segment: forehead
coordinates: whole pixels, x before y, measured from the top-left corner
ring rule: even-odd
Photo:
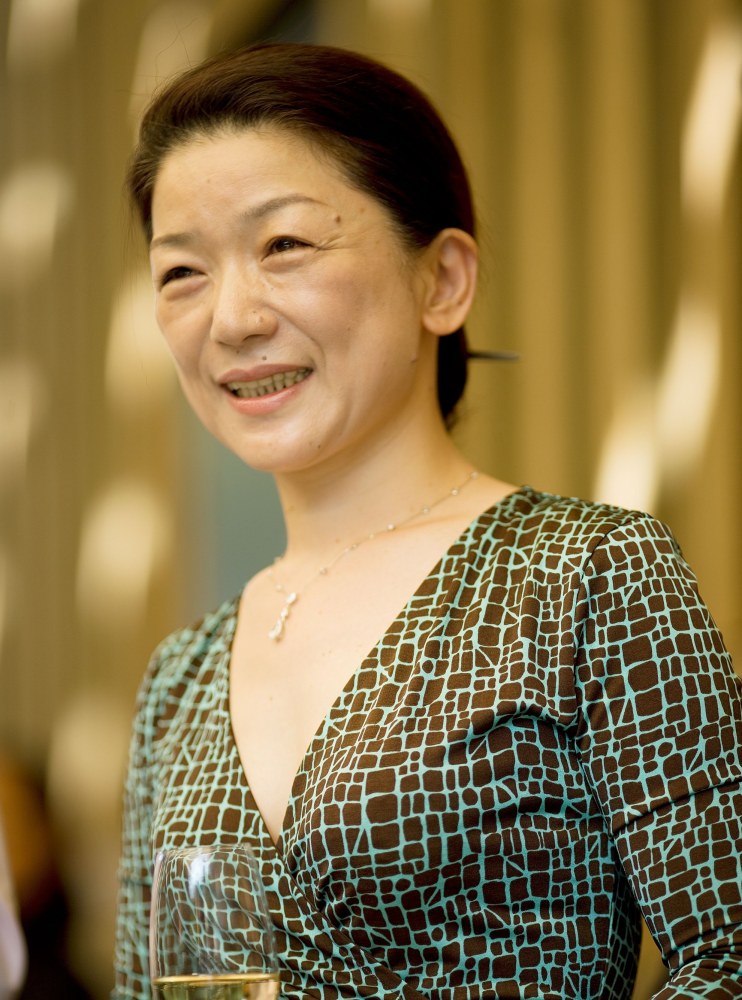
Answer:
[[[272,126],[262,126],[247,128],[228,128],[192,133],[172,147],[163,157],[158,167],[153,186],[153,197],[160,188],[167,187],[172,178],[193,173],[195,178],[207,183],[218,176],[238,178],[240,174],[255,181],[272,179],[279,185],[284,178],[294,184],[303,177],[315,184],[319,181],[329,185],[342,185],[362,193],[336,154],[318,140],[297,130]]]
[[[378,198],[355,185],[343,169],[336,156],[304,134],[292,129],[269,127],[225,129],[196,133],[174,146],[161,161],[152,192],[150,239],[159,244],[163,232],[189,229],[209,218],[209,224],[226,224],[227,219],[265,217],[267,209],[302,201],[324,206],[326,216],[353,228],[373,224],[406,248],[394,218]]]

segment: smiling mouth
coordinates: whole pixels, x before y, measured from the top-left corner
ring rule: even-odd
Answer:
[[[289,388],[307,378],[313,370],[309,368],[298,369],[279,373],[252,381],[235,381],[226,383],[226,387],[233,396],[240,398],[257,398]]]

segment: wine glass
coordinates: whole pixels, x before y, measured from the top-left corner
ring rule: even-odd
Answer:
[[[158,853],[155,863],[150,925],[150,968],[153,1000],[273,1000],[278,997],[279,987],[278,967],[271,921],[257,862],[249,847],[243,844],[232,846],[212,846],[168,849]]]

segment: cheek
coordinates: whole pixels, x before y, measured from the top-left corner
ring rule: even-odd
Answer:
[[[186,369],[194,364],[199,355],[200,338],[191,314],[184,315],[178,310],[167,304],[157,305],[155,311],[155,317],[164,340],[176,364],[179,369]]]
[[[360,281],[357,269],[349,273],[336,273],[332,280],[314,288],[302,298],[302,315],[307,318],[312,317],[312,324],[328,347],[332,342],[333,350],[352,354],[361,349],[376,350],[388,335],[388,328],[395,323],[398,313],[389,300],[389,282],[377,281],[375,273],[364,274]]]
[[[176,360],[176,373],[182,394],[191,410],[206,429],[216,437],[220,439],[218,423],[215,416],[213,401],[209,395],[204,392],[204,383],[192,377],[190,371],[182,367]]]

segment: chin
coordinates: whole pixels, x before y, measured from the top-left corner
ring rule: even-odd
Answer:
[[[273,474],[281,474],[298,473],[318,463],[324,456],[321,448],[304,444],[301,446],[272,441],[258,445],[235,444],[219,439],[221,443],[241,460],[244,464],[257,471]]]

